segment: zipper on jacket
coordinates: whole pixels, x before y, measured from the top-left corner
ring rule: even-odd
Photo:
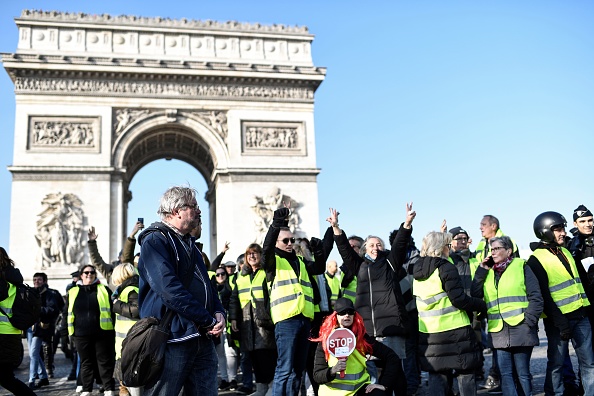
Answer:
[[[369,271],[370,265],[368,265],[367,269],[368,275],[369,287],[370,297],[370,301],[371,315],[373,330],[374,337],[377,337],[377,332],[375,322],[374,312],[373,301],[373,290],[372,286],[370,270]]]

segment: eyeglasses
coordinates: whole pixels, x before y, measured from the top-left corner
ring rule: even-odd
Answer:
[[[198,204],[195,204],[191,205],[185,205],[182,207],[190,209],[195,210],[198,208]]]
[[[296,240],[293,236],[293,238],[284,238],[280,240],[277,240],[283,242],[287,246],[290,241],[293,245],[294,244]]]
[[[250,252],[246,255],[251,256],[257,256],[261,254],[257,252],[256,252]]]
[[[456,241],[460,241],[464,242],[468,241],[468,238],[464,237],[460,237],[462,238],[455,238],[452,240]]]
[[[451,248],[451,243],[446,245],[444,246],[447,246],[450,250]]]
[[[500,250],[504,250],[507,248],[503,247],[493,247],[492,246],[491,251],[495,252]]]
[[[96,273],[96,271],[83,271],[82,273],[86,275],[95,275]]]
[[[222,277],[227,275],[226,272],[224,273],[218,273],[217,272],[216,277]]]
[[[355,310],[353,309],[345,309],[345,310],[338,312],[337,311],[337,315],[343,316],[348,315],[353,316],[355,314]]]

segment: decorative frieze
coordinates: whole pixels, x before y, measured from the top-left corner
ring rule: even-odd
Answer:
[[[40,150],[43,151],[86,151],[99,152],[100,128],[100,117],[80,117],[58,116],[29,116],[28,149],[32,151]]]
[[[226,112],[222,111],[198,111],[192,113],[210,126],[211,130],[217,133],[225,142],[227,141],[228,131],[227,119]]]
[[[300,101],[313,102],[315,89],[308,87],[258,86],[259,85],[220,84],[181,82],[159,82],[107,80],[84,80],[61,78],[15,77],[15,93],[20,94],[32,93],[37,94],[87,95],[92,96],[101,95],[143,97],[207,98],[228,99],[286,101]]]
[[[255,121],[243,121],[241,125],[242,137],[242,153],[248,155],[306,155],[305,132],[304,124],[300,122]]]

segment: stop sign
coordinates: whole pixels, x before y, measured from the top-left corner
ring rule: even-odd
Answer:
[[[331,355],[337,358],[343,358],[347,357],[354,351],[356,344],[356,338],[353,332],[346,328],[336,328],[330,335],[327,340],[327,349]]]

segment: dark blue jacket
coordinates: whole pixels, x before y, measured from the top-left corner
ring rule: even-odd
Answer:
[[[201,254],[194,243],[194,238],[186,234],[182,243],[182,237],[162,222],[152,224],[139,235],[138,240],[141,247],[141,252],[138,268],[140,276],[139,285],[139,302],[141,318],[152,316],[160,319],[165,315],[166,309],[172,309],[178,314],[174,316],[171,326],[170,342],[180,342],[206,333],[207,329],[216,324],[215,313],[219,312],[225,315],[225,311],[208,277],[207,271]],[[187,288],[183,286],[183,279],[186,283],[191,279]]]

